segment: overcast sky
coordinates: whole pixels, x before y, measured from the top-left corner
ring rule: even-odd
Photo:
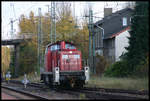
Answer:
[[[30,11],[33,11],[35,15],[38,15],[38,8],[41,8],[42,14],[46,14],[44,13],[48,12],[48,7],[45,5],[51,5],[51,2],[30,2],[32,1],[26,2],[22,1],[18,2],[4,2],[3,0],[2,5],[2,12],[1,16],[2,22],[1,21],[2,27],[2,39],[7,39],[9,36],[11,27],[10,22],[11,17],[13,20],[17,19],[19,19],[21,14],[24,14],[25,16],[29,16]],[[90,1],[83,2],[79,1],[81,2],[74,2],[75,6],[75,16],[83,16],[83,14],[84,8],[88,6],[89,4],[92,5],[92,9],[93,9],[94,16],[101,17],[101,18],[94,18],[94,21],[102,20],[100,19],[103,17],[103,11],[104,7],[109,7],[113,8],[113,12],[114,12],[123,8],[127,2],[119,2],[115,1],[111,2],[88,2]],[[14,27],[15,31],[14,33],[15,35],[18,31],[19,33],[18,22],[19,24],[18,20],[16,20],[14,23]],[[73,2],[70,2],[71,4],[72,11],[74,11],[73,6]],[[60,3],[61,2],[57,2],[59,6]],[[83,19],[77,19],[80,21]]]

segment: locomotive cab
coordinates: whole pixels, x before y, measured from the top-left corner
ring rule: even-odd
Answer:
[[[88,82],[89,78],[89,68],[87,67],[83,68],[82,65],[82,59],[81,52],[77,50],[77,48],[72,43],[63,41],[58,41],[60,42],[55,42],[57,43],[47,45],[45,53],[45,70],[42,74],[41,72],[41,80],[42,80],[47,84],[59,85],[74,84],[77,86],[82,86],[86,83]]]

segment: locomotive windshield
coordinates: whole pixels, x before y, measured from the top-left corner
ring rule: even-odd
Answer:
[[[62,55],[62,59],[66,59],[70,58],[79,59],[80,57],[80,55],[76,54],[74,55]]]
[[[66,50],[67,49],[76,49],[75,46],[67,43],[65,45]]]
[[[57,45],[52,45],[49,49],[52,51],[59,50],[60,49],[60,45],[56,44]]]

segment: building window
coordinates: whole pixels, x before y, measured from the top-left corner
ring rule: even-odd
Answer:
[[[123,26],[127,26],[127,18],[125,17],[123,17]]]

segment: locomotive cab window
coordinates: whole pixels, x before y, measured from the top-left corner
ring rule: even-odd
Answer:
[[[50,48],[51,51],[59,50],[60,49],[60,45],[59,45],[55,44],[57,45],[52,45]]]
[[[66,43],[65,47],[67,48],[65,49],[76,49],[74,45],[68,44]]]
[[[74,58],[79,59],[80,57],[80,55],[74,55]]]
[[[68,57],[68,55],[62,55],[62,59],[67,59]]]

